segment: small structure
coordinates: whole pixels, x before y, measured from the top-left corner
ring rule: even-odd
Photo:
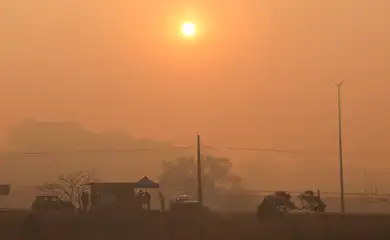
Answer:
[[[146,210],[150,210],[151,208],[151,196],[149,192],[140,190],[137,194],[136,197],[136,204],[138,209],[142,210],[142,209]],[[159,184],[151,180],[146,176],[145,176],[137,182],[135,183],[135,187],[139,189],[157,189],[159,188]],[[164,203],[160,202],[161,206],[164,205],[162,204]],[[160,198],[160,201],[164,200]]]
[[[90,207],[91,211],[120,211],[118,212],[127,211],[137,211],[142,209],[139,205],[135,191],[137,188],[142,189],[154,189],[159,188],[159,184],[152,181],[146,176],[140,180],[136,182],[97,182],[89,184],[90,188]]]

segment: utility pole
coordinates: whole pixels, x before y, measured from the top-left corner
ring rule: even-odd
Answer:
[[[341,106],[341,87],[343,83],[343,81],[336,85],[337,86],[338,94],[338,132],[339,152],[339,160],[340,180],[340,198],[341,212],[344,213],[345,211],[344,191],[344,181],[343,162],[343,157],[342,138],[342,125]]]
[[[201,155],[200,140],[200,136],[198,133],[197,138],[197,173],[198,191],[199,211],[199,221],[200,219],[199,226],[199,239],[202,240],[204,239],[204,216],[203,211],[204,213],[203,197],[202,178],[202,172]]]
[[[197,181],[198,199],[199,203],[203,208],[203,197],[202,180],[202,171],[201,156],[200,141],[200,137],[201,136],[197,135]]]
[[[364,193],[367,194],[367,169],[365,165],[364,170],[363,174],[364,174],[363,176],[364,180],[363,178],[364,182]]]

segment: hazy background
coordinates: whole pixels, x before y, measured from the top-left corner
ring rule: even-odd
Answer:
[[[301,149],[319,153],[315,154],[291,154],[227,151],[215,151],[210,153],[231,157],[234,163],[233,169],[244,178],[248,186],[259,189],[320,187],[336,191],[338,187],[337,176],[337,94],[335,84],[344,79],[343,96],[344,138],[346,174],[346,191],[363,191],[365,185],[386,190],[390,171],[388,146],[390,138],[389,90],[390,62],[390,3],[385,0],[271,0],[224,1],[220,0],[196,1],[102,1],[0,0],[0,148],[6,151],[18,151],[24,149],[8,140],[9,130],[26,118],[49,122],[78,123],[92,133],[125,132],[137,139],[147,138],[182,145],[194,144],[196,131],[200,133],[204,144],[214,146]],[[184,153],[174,150],[167,155],[152,155],[153,165],[143,156],[121,156],[120,158],[133,159],[132,163],[122,160],[114,164],[109,156],[79,157],[70,163],[59,156],[35,159],[30,156],[21,158],[9,153],[2,156],[1,181],[24,183],[50,180],[57,174],[71,169],[95,167],[100,169],[99,174],[107,178],[139,178],[146,174],[157,176],[159,171],[159,161],[185,154],[194,154],[190,150]],[[195,21],[201,33],[190,42],[179,37],[180,24],[185,20]],[[51,168],[42,167],[50,162]],[[366,166],[366,181],[363,172]]]

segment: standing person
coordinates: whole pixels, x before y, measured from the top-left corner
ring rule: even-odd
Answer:
[[[145,191],[144,193],[144,197],[147,209],[148,210],[150,210],[151,206],[151,196],[148,191]]]
[[[141,211],[142,210],[144,209],[144,194],[142,190],[139,190],[136,198],[137,200],[137,204]]]
[[[165,203],[164,194],[163,196],[162,192],[159,192],[160,207],[160,211],[163,212],[165,211]]]
[[[87,212],[89,204],[89,193],[84,190],[82,193],[81,199],[82,205],[82,210],[83,212]]]

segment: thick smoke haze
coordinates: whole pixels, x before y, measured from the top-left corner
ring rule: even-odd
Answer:
[[[390,3],[384,0],[326,1],[309,0],[245,1],[231,1],[211,0],[206,2],[178,1],[93,1],[7,0],[0,3],[0,147],[4,152],[13,151],[9,131],[26,118],[37,119],[41,121],[77,123],[95,134],[117,132],[127,133],[136,139],[146,138],[183,145],[194,143],[196,131],[202,135],[202,144],[231,147],[293,149],[306,150],[318,154],[286,154],[213,150],[212,154],[227,156],[233,159],[234,170],[245,179],[247,185],[258,189],[276,187],[294,188],[319,187],[338,190],[337,121],[337,91],[335,84],[343,80],[342,97],[346,177],[346,191],[363,191],[365,183],[373,188],[387,189],[387,174],[390,170],[388,145],[390,138],[389,90],[390,38]],[[33,159],[1,163],[9,169],[2,168],[14,182],[19,178],[30,179],[37,175],[27,170],[33,166]],[[195,19],[201,30],[199,38],[189,44],[177,35],[180,23],[188,19]],[[125,168],[131,169],[132,163],[118,162],[118,167],[103,176],[114,178],[119,170],[126,176]],[[143,171],[158,176],[159,167],[155,156],[156,166],[145,163]],[[87,167],[79,160],[62,169]],[[102,161],[92,163],[102,170],[111,165]],[[55,169],[59,160],[53,159],[39,160],[50,162]],[[314,180],[303,180],[309,171]],[[40,166],[36,171],[50,171]],[[363,175],[366,167],[366,183]],[[49,179],[53,174],[44,174]]]

